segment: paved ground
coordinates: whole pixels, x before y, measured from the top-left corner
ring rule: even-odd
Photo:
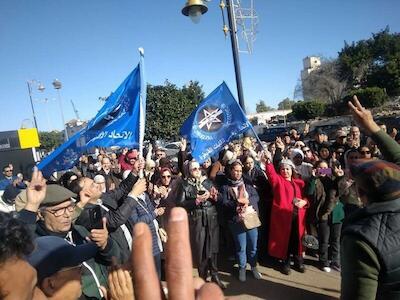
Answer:
[[[302,274],[293,270],[289,277],[280,273],[278,265],[271,263],[267,266],[260,266],[260,271],[263,275],[263,280],[253,280],[250,270],[247,273],[247,279],[246,283],[241,283],[236,279],[237,269],[234,267],[234,276],[231,275],[232,267],[230,262],[224,262],[220,270],[221,278],[224,282],[228,284],[228,288],[224,291],[226,296],[237,296],[233,299],[246,299],[289,300],[315,300],[319,299],[324,300],[328,300],[339,299],[340,293],[340,274],[333,270],[329,273],[322,272],[316,266],[317,261],[313,258],[307,256],[305,260],[306,268],[306,273]]]

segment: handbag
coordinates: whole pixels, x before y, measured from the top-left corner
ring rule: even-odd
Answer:
[[[257,211],[251,206],[247,206],[244,212],[240,214],[239,213],[239,217],[243,226],[246,230],[248,230],[259,227],[261,226],[261,222],[258,215]],[[233,198],[237,201],[237,197],[235,193],[232,188],[229,188],[229,192]]]
[[[254,210],[252,206],[248,206],[246,209],[245,213],[243,215],[242,223],[245,229],[249,230],[255,228],[259,227],[261,226],[261,222],[258,215],[257,211]]]

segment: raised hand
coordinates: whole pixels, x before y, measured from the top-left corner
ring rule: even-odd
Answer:
[[[192,260],[189,236],[189,230],[187,212],[182,208],[172,208],[168,226],[168,240],[166,246],[166,277],[168,289],[168,299],[173,300],[192,300],[196,299],[211,300],[220,300],[224,299],[223,291],[214,283],[205,283],[200,279],[193,279],[192,268]],[[149,299],[160,300],[165,298],[161,290],[154,263],[151,247],[152,237],[149,227],[143,223],[139,223],[134,226],[134,237],[132,251],[132,269],[133,271],[135,299]]]
[[[27,199],[27,203],[25,207],[25,209],[33,212],[37,212],[38,209],[43,200],[45,199],[47,186],[45,178],[43,176],[41,171],[39,171],[35,166],[32,176],[32,178],[26,189]]]
[[[157,216],[159,216],[163,215],[165,211],[165,207],[158,207],[160,208],[156,208],[154,211]]]
[[[182,137],[181,139],[181,143],[180,150],[182,151],[186,151],[187,145],[187,141],[186,139]]]
[[[341,166],[337,167],[335,165],[334,172],[336,175],[336,176],[340,177],[344,176],[344,170],[342,170]]]
[[[110,271],[108,276],[109,290],[109,296],[110,296],[108,300],[130,300],[134,299],[134,292],[133,288],[132,279],[128,271],[123,269],[119,267],[115,267]]]
[[[80,200],[77,204],[77,206],[83,209],[86,205],[88,203],[92,200],[97,200],[96,197],[96,195],[89,189],[84,189],[86,190],[81,190],[79,194],[79,198]]]
[[[137,181],[133,186],[131,192],[132,195],[133,193],[133,196],[137,197],[142,194],[147,190],[147,186],[146,179],[142,178],[141,178],[137,180]]]
[[[103,250],[106,248],[108,241],[108,237],[107,222],[106,218],[104,218],[102,219],[103,223],[103,228],[101,229],[92,229],[90,233],[89,237],[91,241],[95,242],[98,247]]]
[[[271,162],[272,162],[272,154],[266,149],[262,151],[261,151],[259,155],[259,158],[260,162],[261,162],[265,164]]]
[[[371,111],[363,107],[356,96],[354,94],[353,99],[354,100],[348,102],[348,105],[355,121],[357,124],[366,130],[368,134],[374,133],[379,131],[381,129],[380,128],[373,119],[373,117]]]
[[[275,143],[276,147],[280,149],[281,149],[282,153],[285,149],[285,145],[280,137],[277,137]]]

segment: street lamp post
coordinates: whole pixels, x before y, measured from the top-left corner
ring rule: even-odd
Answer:
[[[243,92],[241,75],[238,46],[237,33],[236,23],[234,19],[234,9],[232,0],[227,0],[228,11],[228,19],[230,30],[229,29],[234,64],[236,81],[238,96],[239,103],[245,113],[245,108]]]
[[[35,127],[38,132],[38,127],[37,123],[36,116],[33,103],[32,92],[32,84],[37,84],[38,86],[38,90],[41,92],[43,92],[45,88],[44,87],[41,83],[35,80],[28,80],[27,82],[28,90],[30,101],[32,111],[34,122]]]
[[[67,141],[69,139],[67,129],[65,125],[65,121],[64,116],[62,103],[61,99],[60,90],[62,87],[62,83],[58,79],[54,79],[53,83],[52,81],[53,86],[57,91],[58,96],[58,100],[60,108],[62,120],[64,132],[65,137],[64,135],[65,141]]]
[[[235,17],[233,0],[226,0],[227,6],[229,29],[224,28],[224,33],[227,29],[230,33],[231,45],[234,63],[235,74],[238,96],[239,104],[245,113],[245,107],[242,84],[240,67],[237,35],[237,31]],[[208,10],[207,6],[204,4],[203,0],[188,0],[185,6],[182,10],[182,15],[189,16],[194,23],[198,23],[202,14],[206,13]],[[221,2],[220,7],[223,8],[225,5],[222,0]]]

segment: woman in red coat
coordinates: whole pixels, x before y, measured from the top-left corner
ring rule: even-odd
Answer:
[[[293,178],[294,168],[295,167],[292,161],[284,158],[280,163],[279,174],[275,171],[270,153],[266,152],[262,160],[266,163],[266,173],[273,190],[273,201],[271,213],[271,220],[270,224],[268,250],[270,255],[283,260],[283,265],[282,272],[287,275],[291,272],[290,267],[290,255],[293,255],[295,262],[295,266],[298,271],[304,273],[305,269],[302,256],[302,241],[305,231],[305,218],[306,206],[308,202],[305,198],[303,192],[305,184],[303,180]]]

